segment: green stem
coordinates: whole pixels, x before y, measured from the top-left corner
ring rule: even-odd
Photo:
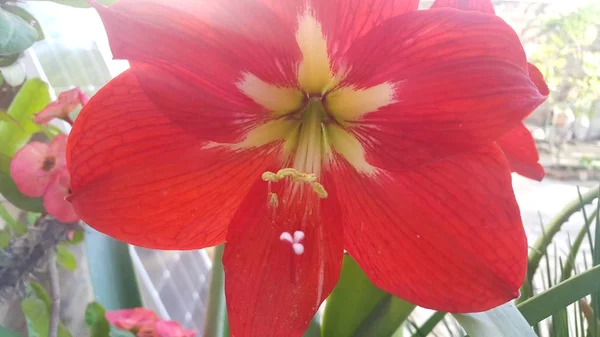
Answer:
[[[224,287],[224,272],[222,263],[222,259],[224,250],[224,243],[215,248],[212,269],[211,283],[207,308],[206,321],[206,325],[203,337],[229,337],[229,332]]]

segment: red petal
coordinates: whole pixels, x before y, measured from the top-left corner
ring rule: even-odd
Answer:
[[[108,8],[99,5],[95,6],[101,16],[107,30],[114,57],[132,60],[150,62],[161,65],[171,64],[195,73],[218,86],[232,86],[242,71],[248,71],[268,82],[282,84],[296,84],[295,67],[301,56],[292,30],[266,6],[258,2],[230,0],[189,1],[151,0],[140,1],[134,0],[124,0]]]
[[[394,103],[364,115],[349,126],[363,143],[368,161],[376,166],[394,170],[414,167],[449,156],[470,151],[493,142],[520,123],[522,119],[544,100],[528,76],[525,54],[514,31],[499,18],[478,13],[445,9],[412,12],[389,20],[355,43],[348,55],[350,70],[343,83],[361,88],[366,88],[384,83],[391,83],[395,86]]]
[[[525,177],[536,180],[541,181],[545,175],[544,168],[538,163],[539,157],[535,142],[531,134],[525,126],[522,124],[511,131],[497,141],[498,144],[502,149],[507,159],[512,170],[513,171]]]
[[[309,9],[321,25],[324,33],[327,38],[328,48],[332,60],[338,60],[358,38],[365,35],[373,28],[389,18],[409,12],[417,10],[419,2],[418,0],[329,0],[325,1],[313,0],[293,0],[289,1],[271,0],[261,0],[275,10],[286,22],[295,27],[299,16]]]
[[[69,169],[72,176],[70,199],[81,218],[91,226],[118,239],[141,246],[164,249],[191,249],[214,245],[224,241],[227,225],[256,178],[262,173],[270,155],[277,155],[268,148],[256,148],[246,151],[235,151],[223,146],[212,145],[199,141],[195,135],[174,124],[165,116],[171,112],[158,110],[145,96],[131,71],[126,71],[98,92],[84,108],[75,123],[69,139],[67,157]]]
[[[336,184],[341,202],[345,235],[345,247],[376,285],[404,299],[423,307],[450,312],[475,312],[489,309],[518,296],[518,290],[524,279],[527,262],[527,244],[517,204],[512,191],[510,171],[502,153],[495,144],[483,150],[457,156],[411,170],[399,172],[381,171],[372,176],[360,175],[347,166],[336,167],[336,176],[344,184]]]
[[[269,190],[267,183],[261,181],[255,185],[236,214],[229,229],[223,261],[226,275],[225,282],[229,320],[232,336],[241,337],[253,336],[270,337],[280,336],[301,337],[319,306],[332,290],[339,276],[343,254],[343,236],[338,203],[331,193],[327,199],[321,199],[310,189],[296,189],[297,194],[293,197],[289,195],[293,183],[282,181],[272,184],[272,192],[278,194],[278,206],[272,206],[268,197]],[[294,231],[302,231],[306,234],[302,242],[305,251],[299,256],[294,253],[290,243],[280,240],[283,231],[293,235]]]
[[[448,7],[462,10],[482,12],[488,14],[495,14],[494,8],[491,0],[436,0],[430,8],[437,8]]]
[[[150,63],[160,68],[148,71],[148,67],[134,67],[139,80],[147,95],[159,108],[172,111],[177,107],[178,112],[169,116],[181,125],[194,131],[204,139],[226,142],[236,142],[243,138],[240,130],[266,115],[265,108],[261,107],[240,91],[238,84],[248,71],[267,83],[285,86],[295,86],[297,82],[296,69],[301,57],[292,29],[286,29],[286,25],[265,4],[227,0],[195,2],[191,1],[148,0],[144,1],[124,0],[108,8],[97,5],[97,9],[103,19],[115,57],[132,61]],[[211,129],[218,126],[221,132]],[[205,117],[212,117],[210,122]]]
[[[135,73],[140,86],[147,98],[159,108],[171,122],[188,131],[193,133],[201,139],[232,143],[242,140],[251,129],[262,123],[267,119],[272,118],[273,114],[243,94],[233,85],[229,88],[215,88],[214,82],[210,82],[190,72],[182,71],[177,76],[170,72],[157,67],[134,63],[131,71]]]
[[[73,223],[78,221],[79,217],[75,211],[72,204],[65,200],[65,198],[69,193],[69,175],[65,168],[58,172],[54,178],[45,190],[43,199],[44,207],[49,214],[64,223]]]
[[[529,76],[532,81],[536,86],[539,92],[544,96],[548,96],[549,94],[549,89],[540,70],[534,65],[532,63],[528,63],[528,68]]]

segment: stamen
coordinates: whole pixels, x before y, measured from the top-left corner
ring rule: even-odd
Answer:
[[[269,194],[269,201],[272,207],[277,207],[279,203],[277,194],[272,192],[270,193]]]
[[[284,168],[275,173],[268,171],[263,173],[262,176],[263,181],[272,182],[277,182],[287,177],[288,177],[296,181],[300,181],[308,183],[313,189],[318,196],[323,199],[327,198],[328,194],[325,188],[321,184],[316,181],[316,175],[312,174],[304,173],[300,172],[295,169],[291,168]]]

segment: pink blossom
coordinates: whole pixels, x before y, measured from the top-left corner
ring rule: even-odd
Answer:
[[[34,116],[34,123],[43,124],[47,123],[54,118],[59,118],[65,120],[70,120],[69,114],[80,104],[83,106],[89,101],[89,97],[78,87],[66,91],[59,94],[57,100],[49,104]]]
[[[169,321],[161,320],[156,323],[155,328],[157,333],[159,337],[194,337],[198,331],[195,330],[187,330],[182,327],[178,322],[174,321]]]
[[[137,332],[139,336],[153,335],[155,325],[159,318],[154,312],[142,307],[137,307],[137,308],[117,310],[115,311],[106,312],[105,317],[110,323],[116,327],[124,330]]]
[[[70,203],[63,199],[69,194],[69,188],[70,176],[66,168],[66,159],[65,155],[67,136],[62,134],[57,136],[48,144],[37,142],[32,142],[26,145],[15,154],[11,162],[10,171],[19,191],[25,195],[32,197],[38,197],[43,196],[45,209],[51,215],[63,222],[77,222],[79,218]]]

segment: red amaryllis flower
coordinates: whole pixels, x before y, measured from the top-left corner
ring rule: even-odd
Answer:
[[[67,159],[71,174],[72,203],[84,220],[102,232],[137,245],[162,249],[197,249],[227,241],[224,258],[227,301],[232,336],[300,336],[319,306],[337,282],[344,248],[354,257],[374,284],[417,305],[454,312],[486,310],[516,297],[525,274],[527,247],[519,211],[513,195],[509,165],[496,141],[520,124],[523,118],[545,99],[528,76],[528,64],[522,47],[514,31],[496,16],[451,9],[417,10],[417,0],[306,1],[212,0],[206,1],[122,0],[110,8],[95,6],[104,21],[115,58],[128,59],[132,67],[98,92],[84,108],[70,135]]]
[[[54,118],[59,118],[65,120],[70,121],[69,114],[79,105],[84,105],[89,101],[89,97],[80,88],[76,87],[59,94],[57,100],[49,104],[34,116],[34,122],[40,124],[46,124]]]
[[[35,141],[26,145],[17,152],[11,161],[10,172],[20,192],[31,197],[38,197],[43,196],[44,207],[49,214],[55,217],[60,221],[69,223],[78,221],[79,217],[75,212],[72,205],[64,199],[69,193],[69,174],[66,168],[65,154],[67,139],[67,135],[58,135],[48,144]]]
[[[508,161],[512,171],[529,178],[537,180],[542,180],[545,174],[543,167],[539,163],[539,156],[535,142],[529,130],[522,124],[521,124],[496,141],[501,148]],[[489,14],[495,14],[494,7],[490,0],[436,0],[431,8],[454,8],[462,10],[473,11]],[[542,74],[533,64],[529,63],[528,68],[529,77],[543,96],[548,96],[549,90],[545,82]]]

